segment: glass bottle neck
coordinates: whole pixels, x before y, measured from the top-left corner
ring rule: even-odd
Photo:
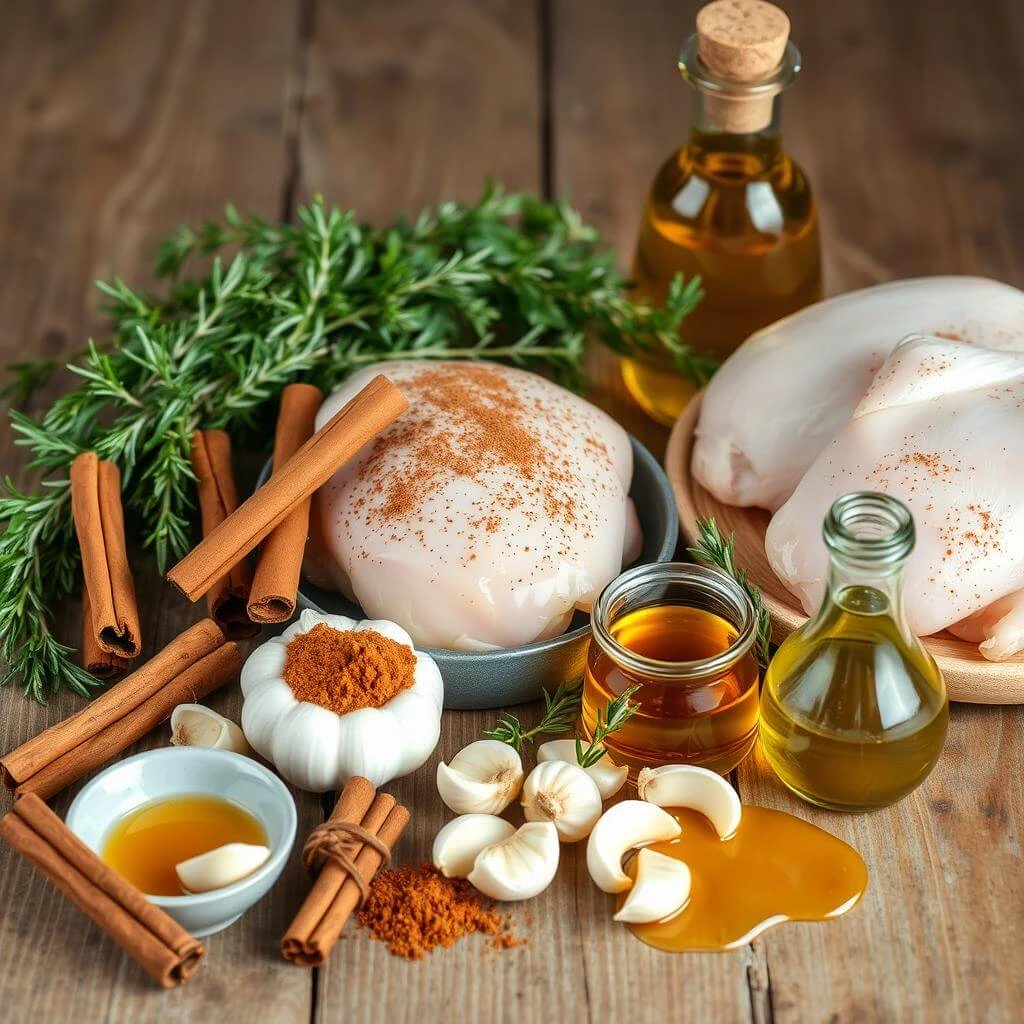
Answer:
[[[883,565],[853,562],[834,552],[830,556],[826,596],[818,615],[819,621],[829,616],[830,607],[837,607],[848,613],[860,616],[885,616],[894,621],[906,637],[911,637],[904,615],[903,601],[905,569],[905,559]]]
[[[776,96],[772,101],[773,109],[770,123],[758,131],[740,133],[723,129],[715,114],[715,104],[722,102],[694,88],[690,131],[686,149],[687,155],[697,173],[707,177],[750,180],[759,178],[771,172],[785,157],[778,128],[780,97]]]

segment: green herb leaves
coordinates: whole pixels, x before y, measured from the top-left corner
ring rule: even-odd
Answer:
[[[498,740],[512,746],[517,752],[522,753],[523,741],[531,742],[536,735],[559,735],[571,729],[580,712],[582,696],[582,682],[571,686],[562,682],[552,696],[547,690],[542,691],[545,703],[545,711],[537,725],[524,731],[517,716],[502,712],[495,727],[483,733],[485,737]]]
[[[296,224],[273,224],[228,207],[223,223],[181,229],[159,247],[155,269],[168,283],[164,296],[132,289],[119,279],[101,285],[111,328],[110,348],[92,345],[70,369],[78,381],[37,422],[13,411],[11,421],[18,443],[30,449],[30,466],[55,477],[36,495],[20,495],[9,483],[0,501],[0,653],[36,700],[64,686],[81,692],[91,682],[50,635],[46,619],[55,602],[78,586],[78,557],[67,500],[67,468],[77,452],[90,449],[120,466],[129,520],[162,569],[190,548],[194,482],[188,455],[191,433],[200,426],[228,428],[237,441],[266,445],[272,437],[275,401],[284,385],[303,378],[329,389],[367,363],[400,359],[491,359],[549,370],[560,383],[580,390],[584,340],[589,330],[622,353],[665,348],[681,371],[702,384],[715,365],[692,352],[679,336],[679,325],[700,299],[699,281],[674,282],[664,309],[629,300],[611,254],[571,207],[488,186],[477,204],[448,203],[380,230],[360,224],[353,213],[327,208],[319,198],[299,210]],[[14,366],[7,398],[24,402],[55,368],[47,360]]]
[[[589,745],[585,748],[581,739],[577,736],[576,741],[576,758],[581,767],[585,769],[598,763],[607,752],[603,742],[607,737],[620,730],[639,708],[639,704],[630,701],[630,697],[641,688],[639,684],[628,688],[617,697],[607,703],[604,709],[598,709],[593,737]]]
[[[753,605],[757,622],[756,653],[762,669],[767,668],[771,655],[770,645],[771,631],[770,615],[764,605],[760,591],[748,578],[745,570],[737,568],[735,564],[735,536],[732,532],[727,539],[722,537],[714,517],[707,517],[696,522],[700,537],[699,545],[687,549],[689,554],[697,560],[720,570],[733,578],[747,594]]]

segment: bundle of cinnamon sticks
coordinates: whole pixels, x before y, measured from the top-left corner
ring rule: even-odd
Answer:
[[[0,835],[137,961],[162,987],[169,988],[183,983],[196,971],[204,956],[203,945],[117,873],[107,866],[80,840],[75,836],[38,796],[31,793],[16,802],[12,811],[0,819]]]
[[[312,834],[311,840],[325,829],[329,836],[333,825],[340,834],[348,833],[352,840],[348,848],[348,856],[337,860],[327,854],[312,889],[282,940],[281,951],[285,959],[298,966],[318,966],[324,962],[352,914],[360,905],[371,881],[385,860],[385,852],[394,846],[409,820],[409,811],[388,794],[377,793],[372,783],[361,777],[353,777],[346,785],[328,821]],[[359,841],[362,834],[376,837],[380,850],[369,843]],[[346,870],[346,860],[354,871]]]

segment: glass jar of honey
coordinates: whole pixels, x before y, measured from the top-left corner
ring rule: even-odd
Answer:
[[[683,563],[658,563],[631,568],[612,581],[599,596],[592,613],[592,636],[584,678],[581,729],[588,738],[592,736],[599,712],[613,699],[635,685],[640,687],[631,699],[640,707],[621,729],[604,740],[612,759],[629,767],[631,782],[640,768],[675,763],[699,765],[726,774],[744,758],[755,742],[758,722],[758,665],[753,648],[757,630],[756,614],[747,595],[733,579],[714,569]]]

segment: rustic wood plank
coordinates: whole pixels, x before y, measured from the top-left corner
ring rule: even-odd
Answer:
[[[300,140],[302,195],[319,192],[357,209],[362,217],[379,223],[450,197],[475,199],[487,173],[514,189],[539,189],[541,169],[538,24],[534,7],[511,0],[446,0],[428,6],[411,2],[317,4],[314,14],[309,86]],[[444,1014],[467,1020],[585,1020],[586,1010],[582,949],[588,923],[575,913],[573,883],[578,867],[570,862],[556,886],[525,908],[532,923],[519,929],[530,938],[523,948],[498,952],[477,936],[415,964],[398,960],[352,924],[319,975],[316,1020],[430,1021]],[[486,713],[446,713],[439,750],[424,769],[386,787],[412,810],[412,822],[396,849],[397,863],[421,863],[429,859],[434,834],[451,815],[436,798],[435,765],[478,736],[494,716]],[[373,979],[372,984],[351,984],[353,978]]]
[[[0,272],[7,285],[0,293],[0,358],[4,363],[29,352],[56,355],[80,348],[88,334],[104,332],[91,280],[117,273],[136,285],[148,283],[152,245],[178,224],[218,214],[228,198],[276,217],[287,170],[283,126],[298,45],[299,9],[270,1],[124,3],[14,5],[0,40],[0,130],[5,141],[0,156]],[[208,940],[208,963],[188,987],[163,994],[74,908],[5,847],[0,852],[0,945],[6,967],[0,980],[0,1006],[20,1019],[73,1020],[182,1019],[233,1011],[255,1020],[305,1019],[309,1015],[313,991],[308,975],[293,971],[278,958],[275,944],[302,895],[301,869],[294,863],[280,886],[232,930]],[[203,611],[183,604],[157,577],[150,554],[133,553],[147,654],[158,649]],[[81,705],[80,699],[65,694],[44,709],[22,698],[17,689],[0,690],[0,747],[8,749]],[[81,613],[77,600],[70,602],[59,628],[76,644]],[[213,705],[237,718],[240,700],[235,686],[214,698]],[[299,805],[304,823],[315,821],[320,813],[316,798],[304,796]],[[138,747],[167,743],[166,729],[161,729]],[[3,469],[12,471],[21,463],[8,451]],[[64,812],[73,791],[55,803]],[[48,394],[68,383],[56,380]]]
[[[1011,125],[1024,93],[1006,37],[1022,38],[1024,20],[1019,5],[988,3],[986,16],[956,5],[890,5],[882,1],[842,6],[823,20],[811,0],[795,0],[787,6],[807,62],[805,75],[787,99],[785,135],[810,172],[822,199],[829,290],[841,291],[886,279],[932,273],[982,273],[1021,285],[1024,269],[1019,243],[1024,217],[1012,168],[1020,153],[1019,132]],[[1024,753],[1024,709],[954,705],[946,750],[926,785],[895,807],[857,817],[813,811],[783,789],[760,758],[742,765],[738,776],[744,799],[794,812],[830,830],[862,851],[871,876],[863,904],[835,924],[789,926],[768,934],[760,941],[771,976],[771,1004],[776,1021],[815,1019],[956,1020],[1013,1020],[1024,998],[1024,970],[1016,953],[1024,937],[1019,909],[1024,903],[1020,869],[1024,805],[1015,775]],[[912,31],[918,39],[911,59],[900,44]],[[821,126],[842,125],[821,145]],[[949,74],[950,67],[971,68],[970,74]]]

